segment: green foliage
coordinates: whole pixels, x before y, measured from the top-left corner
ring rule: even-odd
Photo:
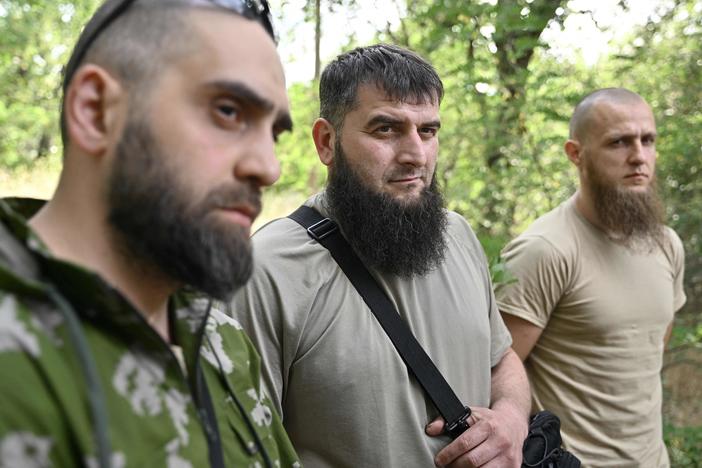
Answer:
[[[675,326],[672,331],[669,345],[672,349],[689,346],[696,347],[702,349],[702,323],[693,323],[688,326]]]
[[[325,181],[326,171],[319,161],[311,136],[311,127],[319,113],[319,107],[317,83],[313,82],[309,84],[294,84],[288,89],[291,111],[294,123],[294,127],[292,132],[282,135],[276,149],[278,157],[281,163],[281,178],[272,190],[279,191],[291,191],[305,193],[311,193],[321,188]]]
[[[507,270],[505,262],[502,260],[500,252],[509,239],[500,237],[490,236],[481,236],[479,239],[487,258],[493,287],[503,284],[510,284],[516,280],[512,274]]]
[[[1,0],[0,5],[0,92],[3,97],[0,107],[0,164],[6,167],[28,166],[35,160],[60,154],[61,145],[58,129],[58,104],[60,97],[61,72],[79,32],[86,19],[96,7],[98,0],[87,0],[68,2],[48,2],[37,0]]]
[[[664,437],[669,453],[671,468],[698,468],[702,459],[702,426],[696,427],[677,427],[667,424],[664,426]]]

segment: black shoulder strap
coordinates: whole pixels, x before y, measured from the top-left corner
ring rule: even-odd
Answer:
[[[468,428],[467,420],[471,413],[470,409],[462,404],[450,386],[421,346],[390,300],[351,248],[334,222],[328,218],[324,218],[316,209],[304,205],[288,216],[305,228],[310,236],[328,249],[335,260],[367,304],[386,333],[409,369],[413,374],[446,422],[445,432],[454,439]]]

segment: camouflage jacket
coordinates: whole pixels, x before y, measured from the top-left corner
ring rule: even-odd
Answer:
[[[299,466],[294,450],[268,398],[262,392],[259,357],[236,321],[223,313],[223,307],[186,291],[172,296],[168,313],[173,338],[182,351],[180,358],[129,302],[94,273],[52,257],[24,220],[41,207],[40,201],[9,199],[0,201],[0,467],[162,467],[177,468],[215,466],[238,467]]]

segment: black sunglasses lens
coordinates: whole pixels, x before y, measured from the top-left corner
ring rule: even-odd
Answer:
[[[270,35],[275,39],[272,16],[268,2],[265,0],[210,0],[214,3],[238,13],[239,14],[248,18],[259,21]]]
[[[102,13],[99,18],[95,17],[91,20],[78,43],[73,55],[66,68],[64,85],[68,82],[97,36],[127,9],[135,0],[123,0],[119,1],[107,2],[98,11]],[[271,37],[275,39],[272,17],[269,5],[266,0],[208,0],[212,3],[231,10],[238,14],[261,23]]]

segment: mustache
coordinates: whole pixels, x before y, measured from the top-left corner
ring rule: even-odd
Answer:
[[[424,178],[427,172],[425,168],[403,167],[399,167],[395,169],[390,171],[387,176],[388,180],[395,180],[415,177]]]
[[[233,185],[229,184],[222,185],[210,191],[200,205],[200,209],[203,213],[208,212],[214,209],[238,207],[243,207],[255,217],[260,214],[262,207],[262,197],[260,188],[253,183],[245,183]]]

